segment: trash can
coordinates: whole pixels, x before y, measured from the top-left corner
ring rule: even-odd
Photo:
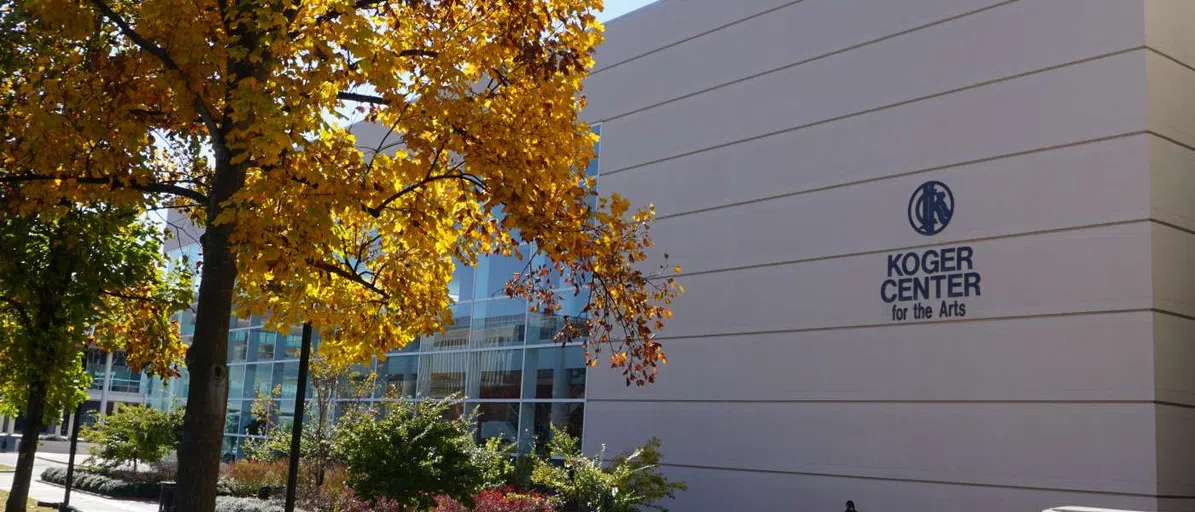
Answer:
[[[175,508],[176,486],[176,482],[162,482],[161,484],[159,502],[159,512],[173,512]]]

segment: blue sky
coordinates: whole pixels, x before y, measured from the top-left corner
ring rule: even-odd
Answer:
[[[599,18],[603,23],[613,18],[648,4],[654,0],[605,0],[604,4],[604,9]]]

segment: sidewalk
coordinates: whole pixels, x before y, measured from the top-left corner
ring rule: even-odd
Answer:
[[[73,491],[71,497],[71,505],[84,512],[157,512],[158,504],[136,501],[119,500]],[[30,498],[41,501],[58,503],[62,501],[65,488],[41,482],[38,478],[44,469],[54,466],[65,466],[69,455],[63,454],[38,452],[34,467],[33,478],[30,488]],[[16,467],[18,455],[14,452],[0,453],[0,464]],[[13,472],[1,472],[0,477],[0,489],[10,490],[13,480]],[[76,464],[80,464],[87,455],[76,455]]]

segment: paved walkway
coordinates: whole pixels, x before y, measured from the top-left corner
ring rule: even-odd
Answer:
[[[156,512],[158,508],[157,504],[144,502],[119,500],[78,492],[72,491],[71,504],[83,512]],[[68,456],[64,454],[39,452],[35,464],[29,497],[40,501],[57,503],[62,501],[65,488],[41,482],[38,478],[43,470],[52,466],[65,466]],[[13,472],[0,472],[0,489],[10,490],[13,480]],[[15,452],[0,453],[0,464],[16,467],[17,457]],[[76,464],[81,463],[87,455],[76,455]]]

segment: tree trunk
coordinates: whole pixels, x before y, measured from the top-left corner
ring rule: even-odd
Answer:
[[[17,463],[12,486],[6,506],[6,512],[25,512],[32,475],[35,456],[39,440],[39,434],[44,425],[44,417],[47,394],[47,388],[40,383],[31,383],[25,414],[26,420],[24,425]]]
[[[237,271],[228,244],[229,226],[214,226],[209,226],[202,238],[203,262],[201,282],[197,302],[196,326],[193,341],[187,355],[187,368],[189,372],[189,387],[183,427],[183,436],[178,456],[177,512],[211,512],[215,508],[216,489],[223,442],[228,386],[226,361],[229,319],[231,315],[233,290]]]
[[[230,165],[231,153],[219,143],[212,146],[216,156],[216,170],[207,211],[207,228],[200,238],[203,263],[197,300],[196,323],[192,344],[188,350],[186,363],[189,374],[189,385],[182,440],[178,453],[177,512],[210,512],[214,511],[223,442],[228,391],[227,352],[229,321],[231,316],[234,287],[237,275],[236,259],[230,248],[230,237],[234,228],[231,223],[214,224],[225,203],[244,185],[245,168]]]

